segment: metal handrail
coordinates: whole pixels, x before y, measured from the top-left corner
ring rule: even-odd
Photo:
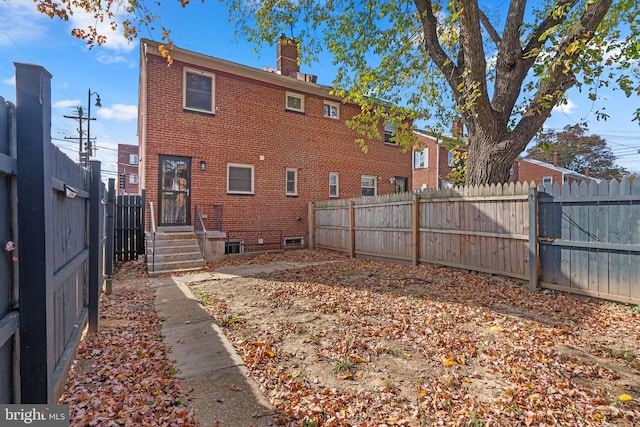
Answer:
[[[149,210],[151,226],[152,246],[152,272],[155,272],[155,256],[156,252],[155,247],[156,235],[156,231],[155,216],[153,207],[153,203],[149,200]]]
[[[195,204],[195,214],[196,220],[194,225],[194,229],[195,233],[198,237],[198,242],[203,258],[205,257],[204,242],[206,238],[206,233],[207,233],[202,216],[201,211],[200,213],[199,205]]]

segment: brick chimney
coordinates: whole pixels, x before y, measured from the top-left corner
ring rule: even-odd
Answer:
[[[559,156],[558,152],[554,152],[553,155],[553,166],[558,167],[559,160]]]
[[[298,44],[297,40],[288,38],[283,34],[280,37],[277,42],[277,69],[281,75],[297,78],[297,75],[300,71],[298,63]]]
[[[584,169],[584,175],[588,177],[590,176],[590,171],[589,166],[585,166]]]
[[[453,119],[452,130],[452,135],[455,137],[462,137],[464,130],[464,123],[461,117],[456,117]]]

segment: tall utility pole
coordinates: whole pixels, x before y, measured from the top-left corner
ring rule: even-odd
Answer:
[[[84,115],[83,106],[76,106],[76,115],[64,115],[63,117],[77,120],[79,124],[78,131],[79,134],[77,138],[75,137],[64,137],[65,140],[71,140],[78,141],[78,162],[81,164],[88,164],[89,158],[89,152],[87,148],[88,144],[85,142],[83,126],[83,122],[87,120],[87,128],[89,128],[90,120],[97,120],[94,118],[90,118]]]

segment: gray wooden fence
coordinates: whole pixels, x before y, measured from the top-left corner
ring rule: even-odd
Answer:
[[[512,277],[528,281],[531,289],[539,286],[636,304],[640,303],[640,281],[632,279],[640,277],[640,182],[631,190],[631,180],[625,179],[620,183],[616,182],[560,188],[557,184],[552,189],[536,188],[534,183],[466,187],[441,190],[429,190],[416,194],[407,193],[357,199],[323,201],[310,204],[311,247],[348,252],[352,256],[368,257],[413,264],[430,263]]]
[[[16,64],[16,107],[0,98],[0,171],[7,179],[0,181],[0,242],[4,256],[0,256],[0,403],[54,403],[61,392],[83,331],[88,323],[90,333],[98,328],[99,294],[105,278],[103,262],[109,255],[104,252],[105,235],[104,210],[105,189],[101,179],[101,162],[92,161],[88,170],[76,164],[51,144],[51,75],[38,65]]]

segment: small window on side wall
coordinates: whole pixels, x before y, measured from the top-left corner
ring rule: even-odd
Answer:
[[[215,90],[215,75],[207,73],[202,71],[184,68],[184,85],[183,108],[187,110],[210,113],[213,113],[213,109]]]
[[[304,112],[304,97],[303,95],[287,92],[286,95],[286,110],[298,112]]]
[[[227,179],[227,193],[232,194],[254,194],[254,168],[252,165],[232,164],[228,164]]]
[[[286,196],[297,196],[297,169],[287,168],[286,171]]]
[[[324,117],[335,119],[339,119],[339,104],[334,102],[326,101],[324,101],[323,108],[323,113]]]
[[[138,165],[139,161],[138,154],[130,154],[129,157],[129,164],[134,165]]]
[[[338,197],[339,195],[339,177],[338,173],[330,173],[329,176],[329,197]]]
[[[414,151],[414,169],[427,168],[428,168],[428,148],[426,148],[420,151]]]
[[[129,183],[132,184],[138,184],[138,175],[136,174],[130,174],[129,177]]]
[[[391,124],[386,124],[384,127],[384,140],[385,144],[396,145],[398,145],[394,138],[395,128],[395,126]]]
[[[542,183],[544,187],[551,187],[553,183],[553,179],[552,176],[546,176],[542,178]]]

